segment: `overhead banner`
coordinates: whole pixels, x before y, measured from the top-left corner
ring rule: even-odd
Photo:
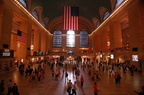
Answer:
[[[63,30],[79,30],[79,7],[68,6],[64,6],[63,13]]]

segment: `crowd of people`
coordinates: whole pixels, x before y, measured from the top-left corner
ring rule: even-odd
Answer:
[[[101,72],[107,71],[108,77],[113,77],[114,81],[115,79],[115,84],[120,84],[121,82],[121,78],[122,78],[119,72],[118,73],[118,69],[122,69],[124,74],[125,73],[128,71],[129,71],[132,77],[136,68],[132,65],[128,64],[113,64],[102,62],[98,63],[96,62],[92,62],[88,59],[86,59],[82,61],[76,61],[76,63],[67,63],[63,64],[63,61],[61,61],[58,59],[52,59],[48,61],[43,61],[38,63],[37,66],[38,67],[35,67],[32,65],[25,66],[24,64],[19,64],[18,68],[21,76],[25,76],[25,78],[27,78],[31,81],[38,81],[38,82],[42,81],[40,80],[45,78],[45,70],[48,64],[49,68],[50,66],[51,74],[51,78],[55,81],[59,81],[62,75],[65,76],[65,80],[67,83],[67,91],[68,95],[77,95],[77,91],[78,87],[77,85],[78,81],[80,83],[80,87],[83,88],[84,84],[84,78],[81,72],[85,72],[89,78],[93,83],[93,91],[94,95],[98,95],[98,91],[99,91],[97,84],[97,82],[101,80],[102,77]],[[10,95],[10,93],[13,93],[13,95],[19,95],[18,87],[16,83],[15,84],[14,82],[12,86],[12,80],[10,78],[8,86],[8,91],[7,95]],[[5,88],[4,84],[4,80],[2,80],[0,86],[0,95],[4,92]],[[72,73],[75,78],[75,80],[72,84],[71,78],[70,80],[69,73],[67,72],[72,72]],[[133,91],[139,95],[144,95],[144,94],[140,94],[136,91],[135,90]],[[67,66],[70,64],[72,64],[70,68]],[[144,90],[143,92],[140,93],[143,93],[144,93]]]
[[[18,87],[16,83],[13,83],[12,85],[12,80],[10,79],[8,84],[7,91],[8,91],[6,95],[11,95],[11,93],[14,95],[19,95]],[[0,95],[5,95],[3,93],[5,89],[5,84],[4,80],[1,80],[0,87]]]

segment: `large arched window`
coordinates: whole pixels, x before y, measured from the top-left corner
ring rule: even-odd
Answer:
[[[125,0],[116,0],[115,7],[116,8]]]
[[[67,31],[66,38],[66,47],[75,47],[75,32],[71,30],[69,31]]]
[[[107,11],[104,13],[103,20],[107,20],[105,19],[111,14]]]
[[[23,6],[27,7],[26,0],[19,0],[22,4]]]
[[[35,18],[38,19],[39,18],[38,14],[36,10],[35,9],[32,13]]]
[[[88,48],[88,32],[86,31],[80,31],[80,47],[86,48],[87,46]]]
[[[62,32],[59,30],[55,31],[54,30],[53,37],[53,47],[62,47]]]

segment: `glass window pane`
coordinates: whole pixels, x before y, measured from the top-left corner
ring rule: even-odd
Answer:
[[[100,24],[99,20],[96,25],[97,28]]]
[[[75,32],[73,31],[67,31],[66,40],[66,47],[75,47]]]
[[[86,31],[80,31],[80,47],[87,48],[88,46],[88,32]]]
[[[104,15],[103,21],[104,20],[110,15],[110,14],[107,10]]]
[[[116,0],[115,8],[116,8],[125,0]]]
[[[56,31],[54,31],[53,36],[53,47],[62,47],[62,32],[58,30]]]
[[[24,0],[20,0],[21,3],[26,7],[27,7],[26,1]]]
[[[32,13],[35,18],[38,19],[38,13],[34,10]]]
[[[45,28],[46,25],[44,21],[42,21],[42,24]]]

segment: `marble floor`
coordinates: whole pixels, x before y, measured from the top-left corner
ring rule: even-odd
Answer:
[[[12,80],[13,83],[17,83],[20,95],[68,95],[67,91],[66,93],[67,85],[67,81],[65,78],[65,77],[61,71],[61,75],[58,81],[54,80],[51,75],[51,71],[49,66],[47,64],[45,71],[45,77],[46,78],[42,79],[39,83],[37,79],[33,81],[28,78],[24,77],[26,76],[21,76],[18,70],[19,69],[17,69],[13,71],[5,72],[4,74],[0,74],[0,80],[4,79],[5,83],[5,88],[4,95],[6,95],[7,91],[7,88],[9,79],[13,79]],[[113,77],[109,77],[108,72],[106,71],[101,71],[101,80],[96,80],[99,91],[98,94],[101,95],[138,95],[132,90],[141,91],[141,86],[144,85],[144,74],[143,74],[136,72],[135,71],[133,76],[131,76],[128,70],[125,75],[120,69],[119,72],[121,75],[122,79],[120,84],[115,84],[114,79]],[[81,73],[84,77],[84,84],[83,88],[81,87],[80,86],[80,82],[78,79],[77,84],[77,95],[94,95],[93,92],[93,81],[89,79],[87,72],[87,70],[83,71],[84,70],[80,69]],[[76,79],[75,76],[73,76],[71,68],[68,68],[68,75],[69,73],[68,79],[71,79],[73,83]]]

